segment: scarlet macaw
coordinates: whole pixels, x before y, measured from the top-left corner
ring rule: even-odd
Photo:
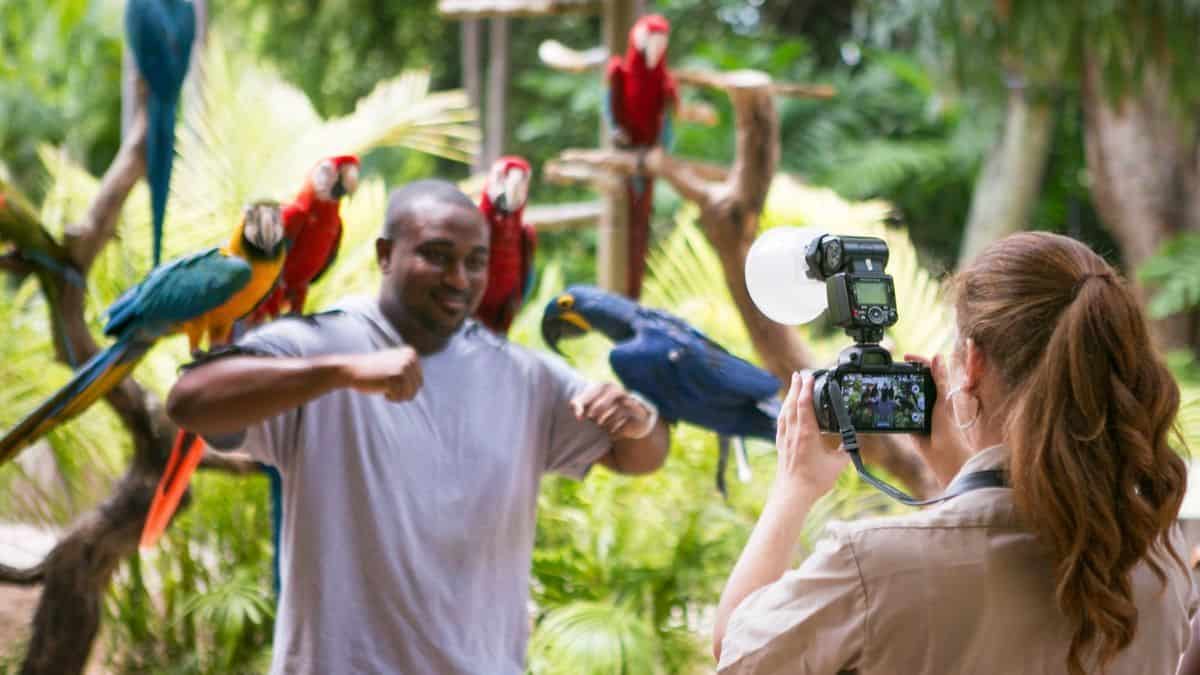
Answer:
[[[676,84],[665,64],[669,33],[669,22],[660,15],[648,15],[639,19],[630,30],[627,52],[623,59],[615,56],[610,60],[606,75],[608,88],[604,109],[605,117],[616,146],[644,151],[656,144],[669,148],[673,139],[670,115],[670,110],[679,104]],[[627,180],[627,194],[629,205],[629,261],[627,287],[629,295],[636,299],[640,294],[649,239],[650,218],[652,210],[652,183],[643,176],[634,176]]]
[[[507,156],[499,158],[493,165],[483,191],[479,208],[488,220],[491,232],[487,287],[475,317],[487,327],[498,334],[506,334],[518,310],[530,291],[532,284],[533,260],[536,247],[536,232],[533,227],[522,223],[523,210],[526,203],[531,172],[529,163],[521,157]]]
[[[243,217],[228,244],[181,257],[151,271],[145,279],[127,291],[109,307],[105,333],[116,341],[79,368],[72,380],[21,421],[0,440],[0,463],[38,439],[52,428],[74,417],[121,382],[160,338],[181,332],[187,335],[190,348],[196,352],[205,336],[211,345],[225,343],[236,320],[250,311],[276,282],[285,252],[279,204],[272,202],[258,202],[244,208]]]
[[[148,87],[147,110],[146,175],[151,194],[153,226],[153,265],[157,267],[161,259],[163,229],[174,151],[176,110],[181,90],[187,74],[196,28],[196,18],[192,0],[128,0],[125,13],[127,39],[140,75]]]
[[[337,255],[343,230],[343,226],[339,211],[341,197],[353,194],[357,187],[359,175],[359,162],[356,156],[333,156],[320,161],[311,171],[294,200],[283,208],[283,220],[289,248],[278,287],[253,313],[247,323],[259,324],[279,316],[285,308],[294,313],[303,313],[309,285],[319,279],[332,265]]]
[[[723,470],[728,452],[727,436],[738,440],[739,476],[748,481],[749,467],[741,439],[750,436],[774,441],[780,404],[777,394],[781,383],[771,374],[735,356],[683,320],[661,311],[645,308],[624,297],[589,286],[573,286],[549,302],[543,313],[542,334],[546,344],[556,351],[559,339],[579,336],[594,329],[608,336],[615,344],[609,355],[610,366],[627,389],[639,392],[655,404],[664,420],[681,420],[715,431],[722,437],[722,456],[718,466],[717,487],[724,494]]]

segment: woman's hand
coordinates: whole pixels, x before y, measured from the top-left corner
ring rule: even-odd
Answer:
[[[924,357],[906,354],[905,361],[922,363],[930,368],[937,391],[937,398],[932,404],[931,434],[927,436],[916,434],[910,436],[914,447],[930,468],[941,486],[946,487],[955,476],[972,453],[955,421],[951,401],[945,400],[952,387],[944,357],[939,355],[930,360]]]
[[[818,498],[832,489],[838,476],[849,461],[849,455],[840,449],[840,438],[835,435],[821,435],[813,406],[813,376],[793,374],[791,385],[782,407],[777,430],[778,465],[773,492],[793,493],[801,492]]]

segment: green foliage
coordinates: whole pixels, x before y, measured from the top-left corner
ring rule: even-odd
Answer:
[[[1200,24],[1200,3],[1193,0],[1151,0],[1147,2],[1127,2],[1120,0],[1042,2],[1038,0],[902,0],[898,2],[873,2],[866,5],[878,32],[915,41],[930,61],[948,64],[957,82],[965,88],[984,88],[1000,93],[1007,73],[1015,72],[1039,88],[1078,90],[1080,75],[1089,61],[1100,68],[1110,94],[1116,99],[1137,85],[1151,68],[1165,72],[1177,101],[1185,104],[1194,102],[1200,90],[1187,59],[1180,56],[1192,53]]]
[[[1164,244],[1158,253],[1144,263],[1138,273],[1139,279],[1158,288],[1149,304],[1149,312],[1155,318],[1162,318],[1193,309],[1200,305],[1200,235],[1190,233],[1180,235]]]
[[[274,602],[273,597],[269,514],[266,479],[261,476],[244,478],[198,474],[193,484],[193,505],[181,514],[154,550],[129,560],[121,569],[105,603],[108,666],[119,672],[148,672],[187,675],[264,672],[273,628]]]
[[[93,171],[102,170],[119,144],[121,47],[120,6],[109,2],[82,0],[47,0],[43,2],[0,2],[0,158],[9,165],[20,186],[40,197],[37,148],[40,143],[64,144]]]

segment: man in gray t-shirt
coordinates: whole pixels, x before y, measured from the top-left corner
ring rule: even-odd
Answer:
[[[167,402],[173,419],[226,448],[237,446],[278,469],[283,479],[282,584],[271,673],[523,674],[529,621],[527,603],[538,488],[542,474],[552,471],[581,479],[595,462],[627,474],[657,470],[665,458],[670,437],[652,407],[612,384],[591,385],[557,359],[515,346],[465,318],[475,311],[486,283],[488,229],[473,203],[448,182],[420,181],[393,192],[376,254],[384,276],[378,298],[346,298],[335,310],[310,317],[283,319],[245,336],[235,354],[199,365],[181,376]]]

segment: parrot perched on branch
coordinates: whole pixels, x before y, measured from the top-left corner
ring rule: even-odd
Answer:
[[[677,86],[665,64],[669,35],[669,22],[660,15],[648,15],[639,19],[630,30],[627,52],[623,59],[615,56],[610,61],[606,73],[607,93],[604,106],[605,119],[616,147],[644,152],[656,144],[669,149],[673,139],[670,111],[678,106]],[[639,298],[644,271],[653,201],[652,182],[644,176],[636,175],[627,179],[628,219],[629,235],[627,291],[634,299]]]
[[[310,284],[319,279],[332,265],[338,253],[343,230],[340,214],[340,198],[355,193],[359,180],[359,160],[352,155],[330,157],[322,160],[312,169],[294,200],[283,208],[283,222],[289,248],[278,286],[267,300],[252,313],[247,323],[257,325],[276,318],[286,310],[302,315]]]
[[[775,376],[735,356],[678,317],[643,307],[624,297],[590,286],[572,286],[546,305],[541,328],[544,341],[556,352],[559,339],[579,336],[596,329],[616,343],[609,355],[610,366],[628,390],[639,392],[654,403],[665,421],[681,420],[717,432],[722,438],[722,455],[718,466],[717,487],[725,495],[724,470],[729,448],[725,436],[737,439],[739,477],[749,481],[749,467],[742,438],[750,436],[774,441],[780,405],[778,394],[781,384]]]
[[[486,290],[475,317],[492,331],[502,335],[507,333],[516,314],[532,289],[533,261],[536,245],[536,232],[532,226],[523,223],[522,217],[527,197],[531,174],[529,163],[521,157],[508,156],[500,158],[493,164],[483,191],[479,207],[490,225],[490,249]]]
[[[125,11],[127,41],[139,73],[147,86],[146,178],[151,194],[153,229],[152,264],[157,267],[161,259],[163,228],[174,154],[176,110],[181,90],[187,74],[196,28],[196,14],[191,0],[128,0]]]
[[[245,208],[242,219],[228,244],[185,256],[156,268],[109,307],[105,333],[116,341],[80,367],[68,383],[0,439],[0,463],[37,440],[51,429],[77,415],[120,383],[159,339],[179,332],[187,335],[191,350],[198,350],[204,336],[212,346],[227,341],[233,322],[250,311],[275,284],[285,253],[280,207],[275,202],[258,202]]]

